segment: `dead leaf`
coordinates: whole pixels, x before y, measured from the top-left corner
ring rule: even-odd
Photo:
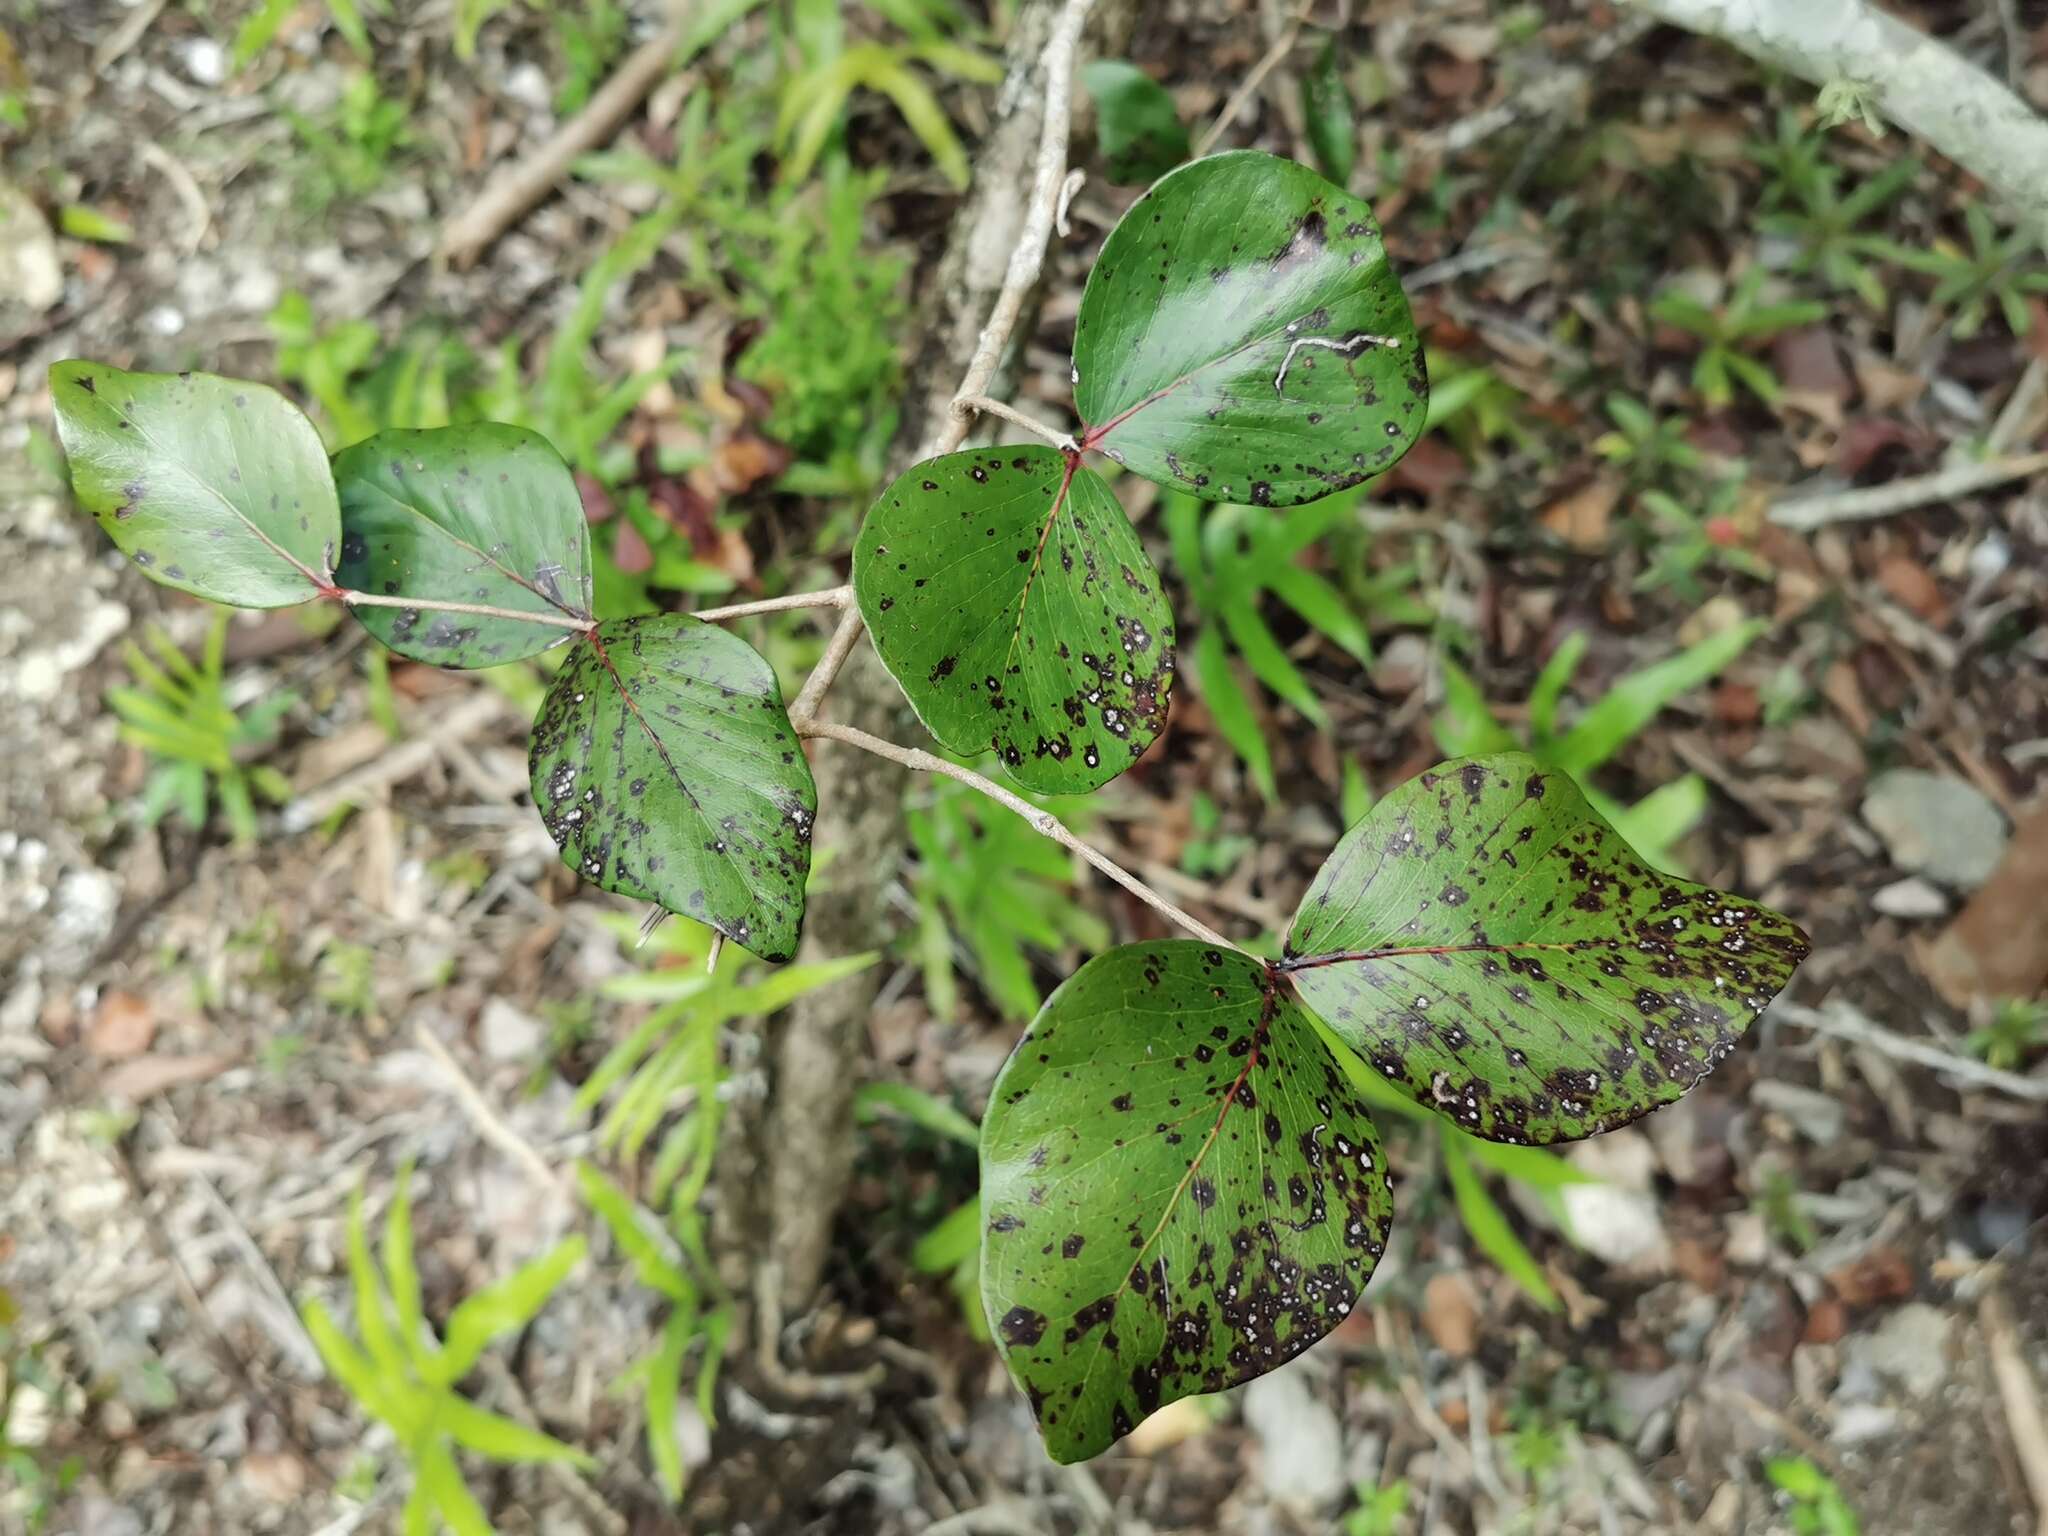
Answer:
[[[1877,578],[1884,590],[1908,610],[1937,628],[1945,627],[1949,617],[1949,606],[1938,582],[1924,566],[1903,552],[1894,550],[1883,555],[1878,563]]]
[[[1861,1307],[1902,1299],[1913,1294],[1915,1281],[1911,1266],[1903,1254],[1889,1246],[1872,1250],[1854,1262],[1826,1275],[1829,1286],[1846,1306]]]
[[[1961,1007],[1974,996],[2032,998],[2048,985],[2048,802],[2040,802],[2018,819],[2011,839],[1992,877],[1973,895],[1955,920],[1928,949],[1921,967],[1944,997]]]
[[[1382,483],[1389,488],[1412,489],[1430,498],[1463,483],[1470,474],[1465,461],[1437,436],[1423,436],[1384,478]]]
[[[653,566],[653,554],[645,539],[631,520],[622,520],[614,537],[612,557],[614,563],[623,574],[632,575],[645,573]]]
[[[177,1086],[211,1079],[235,1064],[234,1058],[222,1054],[202,1053],[191,1055],[143,1055],[124,1062],[100,1076],[99,1087],[105,1096],[131,1103],[138,1103]]]
[[[1551,504],[1540,516],[1541,525],[1572,548],[1584,552],[1598,552],[1606,548],[1611,514],[1620,497],[1620,484],[1605,477],[1599,477]]]
[[[1476,1346],[1481,1315],[1479,1299],[1468,1276],[1458,1271],[1438,1271],[1426,1284],[1423,1294],[1421,1324],[1434,1343],[1455,1359],[1469,1358]]]
[[[147,999],[128,991],[110,988],[102,997],[85,1033],[84,1042],[89,1053],[103,1059],[123,1059],[135,1056],[148,1049],[155,1035],[157,1022],[153,1006]]]
[[[1214,1420],[1198,1398],[1188,1397],[1175,1400],[1146,1418],[1123,1442],[1123,1449],[1138,1455],[1154,1455],[1202,1434],[1214,1426]]]
[[[1847,1332],[1847,1310],[1841,1302],[1831,1297],[1822,1297],[1808,1308],[1801,1342],[1809,1344],[1831,1344],[1840,1340]]]

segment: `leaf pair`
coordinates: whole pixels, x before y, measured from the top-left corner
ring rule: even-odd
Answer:
[[[1369,211],[1301,165],[1243,151],[1198,161],[1161,179],[1110,233],[1082,296],[1073,359],[1081,448],[1199,499],[1288,508],[1360,483],[1390,466],[1422,430],[1428,388],[1414,323]],[[878,652],[932,734],[956,752],[995,752],[1018,783],[1039,792],[1095,789],[1138,758],[1163,729],[1175,668],[1174,630],[1157,573],[1109,485],[1070,451],[1015,446],[957,453],[914,466],[879,498],[856,540],[853,584]]]
[[[57,420],[79,498],[121,549],[154,579],[208,600],[265,609],[322,597],[344,600],[371,634],[404,656],[434,665],[474,669],[524,659],[579,633],[583,636],[550,688],[533,732],[530,768],[534,800],[566,861],[593,884],[694,916],[766,959],[785,959],[796,949],[816,792],[768,663],[740,640],[680,614],[591,624],[592,567],[581,501],[566,464],[538,434],[498,423],[378,434],[329,460],[311,423],[278,393],[258,385],[201,374],[135,374],[76,360],[51,370]]]
[[[1277,963],[1188,941],[1123,946],[1091,960],[1050,999],[995,1082],[983,1130],[983,1293],[989,1320],[1057,1460],[1092,1456],[1168,1400],[1242,1383],[1301,1353],[1346,1316],[1385,1248],[1393,1186],[1369,1109],[1337,1051],[1353,1052],[1388,1084],[1477,1137],[1520,1146],[1568,1141],[1616,1127],[1680,1096],[1723,1058],[1808,952],[1804,934],[1775,912],[1650,870],[1590,808],[1571,781],[1519,753],[1440,765],[1388,795],[1339,844],[1305,895]]]

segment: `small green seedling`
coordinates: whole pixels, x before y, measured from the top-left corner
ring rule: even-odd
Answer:
[[[1806,936],[1777,912],[1648,868],[1563,772],[1511,750],[1429,769],[1379,800],[1330,853],[1272,959],[1236,947],[1083,844],[1083,853],[1196,937],[1108,949],[1049,997],[995,1083],[981,1133],[981,1296],[997,1342],[1060,1461],[1096,1455],[1164,1403],[1242,1383],[1302,1353],[1345,1318],[1384,1251],[1394,1200],[1382,1143],[1347,1069],[1362,1066],[1469,1135],[1520,1148],[1596,1135],[1677,1099],[1725,1058],[1807,953]],[[1178,673],[1173,613],[1142,537],[1090,455],[1203,502],[1271,509],[1275,521],[1385,473],[1424,430],[1429,385],[1415,322],[1368,208],[1299,164],[1236,151],[1178,168],[1140,197],[1105,240],[1074,321],[1075,433],[1038,428],[1039,445],[971,448],[915,464],[876,498],[853,542],[852,600],[881,661],[936,741],[1036,794],[1092,793],[1134,763],[1164,731]],[[595,619],[587,525],[569,467],[536,434],[498,425],[381,433],[330,459],[310,422],[271,390],[209,375],[146,375],[73,360],[52,369],[52,394],[79,501],[149,577],[200,597],[261,609],[315,600],[343,605],[385,646],[434,666],[489,668],[564,647],[530,735],[532,800],[565,861],[588,884],[692,918],[768,962],[790,959],[802,921],[817,800],[803,741],[829,740],[970,782],[1058,839],[1074,835],[991,779],[818,718],[754,649],[697,616]],[[648,1138],[681,1083],[715,1126],[715,1039],[696,1013],[760,1013],[873,958],[858,956],[753,982],[647,977],[664,1002],[583,1088],[586,1108],[619,1086],[606,1123],[620,1148]],[[1567,758],[1598,760],[1658,707],[1648,673],[1614,691],[1558,740]],[[656,1155],[673,1195],[701,1182],[709,1150],[701,1128]],[[421,1481],[449,1509],[467,1492],[437,1439]],[[413,1436],[413,1398],[378,1396]],[[844,648],[806,686],[821,694]]]
[[[413,1480],[401,1514],[405,1532],[425,1535],[436,1521],[459,1536],[490,1532],[488,1517],[463,1478],[455,1453],[460,1448],[500,1463],[561,1462],[588,1468],[591,1458],[543,1432],[483,1409],[457,1391],[492,1341],[523,1330],[584,1255],[583,1238],[571,1237],[541,1258],[457,1304],[439,1337],[424,1316],[420,1279],[414,1265],[408,1170],[401,1174],[385,1218],[381,1269],[369,1250],[360,1189],[351,1198],[347,1221],[348,1259],[360,1342],[346,1336],[320,1301],[308,1300],[301,1309],[304,1323],[327,1367],[363,1410],[390,1427]]]
[[[137,808],[143,823],[154,826],[173,808],[194,831],[205,827],[210,805],[217,801],[237,842],[251,845],[259,835],[258,801],[282,803],[291,797],[291,783],[280,771],[252,758],[275,743],[280,720],[298,703],[295,694],[280,690],[239,709],[231,701],[223,665],[228,614],[215,614],[198,660],[189,659],[158,627],[149,628],[144,647],[129,643],[124,652],[135,684],[111,688],[106,697],[122,721],[121,738],[146,752],[153,763]]]
[[[1993,1004],[1988,1022],[1966,1034],[1963,1043],[1966,1049],[1990,1066],[2006,1071],[2017,1071],[2038,1050],[2048,1043],[2048,1003],[2026,999],[2005,999]]]
[[[1739,471],[1719,478],[1708,484],[1704,504],[1696,513],[1674,494],[1656,489],[1644,491],[1639,503],[1651,521],[1650,535],[1655,541],[1650,562],[1635,583],[1637,590],[1669,590],[1685,602],[1697,602],[1704,596],[1698,573],[1712,568],[1767,581],[1772,567],[1746,545],[1737,516],[1746,492],[1746,481]]]
[[[1860,1536],[1861,1527],[1854,1512],[1832,1479],[1805,1457],[1780,1457],[1766,1461],[1765,1472],[1774,1487],[1783,1495],[1795,1536]]]
[[[1814,300],[1765,301],[1762,292],[1768,274],[1754,267],[1739,280],[1724,306],[1717,311],[1678,291],[1666,291],[1648,306],[1653,318],[1694,335],[1704,343],[1695,362],[1691,380],[1708,406],[1719,411],[1732,404],[1738,383],[1765,404],[1776,404],[1782,388],[1774,373],[1752,353],[1755,346],[1784,331],[1816,323],[1827,316],[1826,305]]]
[[[1707,458],[1687,439],[1688,422],[1681,418],[1660,416],[1642,402],[1615,391],[1606,397],[1605,408],[1615,428],[1595,439],[1592,447],[1601,457],[1623,469],[1631,483],[1639,487],[1661,486],[1703,469]]]
[[[2041,245],[2038,237],[2022,225],[2000,235],[1986,207],[1973,202],[1964,209],[1968,248],[1944,237],[1925,250],[1874,236],[1863,243],[1867,250],[1936,280],[1929,303],[1953,310],[1952,334],[1961,341],[1975,337],[1993,313],[2001,314],[2014,337],[2028,337],[2033,326],[2029,297],[2048,293],[2048,270],[2043,270]]]
[[[1843,192],[1844,171],[1824,157],[1825,136],[1801,132],[1789,113],[1781,117],[1780,144],[1774,153],[1756,155],[1774,172],[1757,225],[1767,233],[1790,243],[1795,251],[1788,269],[1797,275],[1818,277],[1832,291],[1853,293],[1876,311],[1886,310],[1889,297],[1882,279],[1869,263],[1871,253],[1861,226],[1899,197],[1923,169],[1917,157],[1905,156]]]

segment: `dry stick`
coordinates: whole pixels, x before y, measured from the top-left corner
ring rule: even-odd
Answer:
[[[1808,531],[1838,522],[1875,519],[1981,491],[2017,479],[2048,472],[2048,451],[1963,464],[1887,484],[1830,495],[1794,498],[1778,503],[1768,512],[1771,522],[1796,531]]]
[[[504,1121],[469,1078],[448,1048],[423,1020],[416,1022],[415,1037],[442,1068],[459,1103],[479,1134],[522,1167],[538,1186],[567,1197],[568,1185],[528,1141]]]
[[[497,720],[508,707],[509,700],[488,686],[465,698],[433,723],[428,733],[409,737],[376,759],[311,790],[289,802],[279,814],[279,825],[287,832],[299,832],[318,823],[334,809],[407,778],[424,768],[446,743],[464,740]]]
[[[1268,74],[1281,63],[1296,45],[1312,8],[1311,0],[1303,0],[1278,38],[1226,101],[1215,120],[1196,143],[1191,158],[1199,159],[1207,154],[1218,139],[1261,86]]]
[[[2048,1422],[2044,1422],[2042,1402],[2025,1360],[2004,1295],[1995,1287],[1986,1291],[1980,1303],[1980,1320],[2008,1429],[2035,1506],[2037,1536],[2048,1536]]]
[[[1069,434],[1061,432],[1011,405],[988,396],[963,394],[955,398],[955,406],[998,417],[1020,427],[1062,452],[1077,453],[1081,450],[1076,440]]]
[[[923,457],[935,457],[957,450],[966,437],[974,406],[968,402],[985,397],[1003,350],[1020,317],[1026,298],[1037,281],[1056,218],[1065,175],[1075,51],[1093,0],[1069,0],[1052,28],[1042,59],[1045,110],[1030,202],[1000,288],[943,427]],[[851,605],[787,714],[800,733],[814,721],[825,696],[863,632],[863,620],[857,607]]]
[[[1085,860],[1173,922],[1207,942],[1235,950],[1239,947],[1168,901],[1066,828],[1056,816],[970,769],[918,749],[905,748],[852,727],[816,720],[799,728],[799,735],[844,742],[917,771],[944,775],[979,791],[1024,818],[1035,830],[1082,856]]]
[[[1935,1045],[1888,1032],[1848,1008],[1812,1009],[1780,999],[1772,1004],[1766,1017],[1875,1049],[1882,1054],[1918,1064],[1972,1086],[1993,1090],[2027,1101],[2048,1102],[2048,1078],[2035,1078],[1998,1069]]]
[[[832,588],[696,611],[691,616],[706,622],[711,622],[769,613],[824,607],[844,609],[854,602],[854,590],[850,584]]]
[[[608,141],[667,73],[686,36],[686,20],[676,15],[659,33],[636,49],[581,110],[525,160],[492,178],[475,200],[446,226],[440,244],[440,255],[454,267],[466,267],[509,226],[551,191],[577,158]]]
[[[527,622],[582,632],[595,630],[595,620],[566,613],[520,610],[485,604],[370,593],[342,588],[338,593],[339,600],[351,607],[381,607],[450,612]]]

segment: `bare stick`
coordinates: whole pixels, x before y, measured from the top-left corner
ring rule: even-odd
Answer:
[[[1052,813],[1034,805],[977,772],[919,749],[905,748],[852,727],[815,721],[798,727],[799,735],[838,741],[852,745],[916,771],[939,774],[963,783],[1005,806],[1027,821],[1034,829],[1071,850],[1174,923],[1206,942],[1236,951],[1236,945],[1168,901],[1069,830]]]
[[[2006,86],[1947,46],[1864,0],[1634,0],[1643,9],[1668,24],[1718,38],[1749,55],[1819,85],[1847,85],[1868,105],[1921,139],[1992,188],[2037,234],[2048,233],[2048,123]]]
[[[1075,51],[1093,0],[1069,0],[1055,22],[1043,56],[1044,117],[1030,203],[999,292],[959,388],[948,423],[940,433],[930,456],[954,452],[966,436],[971,408],[962,403],[985,394],[1030,291],[1037,282],[1054,225],[1065,175]]]
[[[2008,1429],[2036,1509],[2036,1536],[2048,1536],[2048,1421],[2044,1421],[2042,1404],[2004,1297],[1994,1286],[1981,1298],[1979,1316]]]
[[[1280,35],[1226,101],[1216,118],[1195,145],[1192,157],[1198,159],[1206,155],[1261,86],[1266,78],[1286,57],[1296,45],[1311,9],[1310,0],[1303,0]]]
[[[511,1127],[500,1116],[471,1081],[454,1056],[423,1019],[415,1025],[415,1037],[442,1068],[459,1104],[479,1134],[520,1166],[538,1186],[558,1194],[568,1194],[565,1182],[529,1142]]]
[[[984,398],[1004,347],[1039,276],[1056,217],[1065,176],[1074,60],[1080,34],[1094,0],[1069,0],[1054,25],[1042,58],[1045,110],[1031,200],[1005,276],[945,422],[924,457],[933,457],[956,451],[966,436],[976,400]],[[788,710],[791,721],[802,734],[813,722],[824,698],[864,630],[858,607],[849,605],[823,655]]]
[[[1838,1002],[1824,1009],[1807,1008],[1781,999],[1772,1004],[1766,1017],[1872,1048],[1882,1054],[1920,1065],[1969,1086],[1997,1091],[2028,1102],[2048,1102],[2048,1078],[2031,1077],[1994,1068],[1931,1043],[1897,1035],[1878,1026],[1848,1006]]]
[[[446,744],[462,741],[496,722],[508,709],[509,701],[492,687],[479,688],[439,715],[424,734],[411,735],[375,759],[293,799],[279,812],[278,823],[285,832],[294,834],[318,823],[337,807],[362,800],[417,773],[429,763]]]
[[[1769,512],[1771,522],[1798,531],[1808,531],[1837,522],[1875,519],[1973,493],[2048,470],[2048,451],[1957,465],[1920,476],[1831,495],[1792,498],[1774,505]]]
[[[815,608],[847,608],[852,604],[854,595],[850,584],[837,587],[697,611],[690,615],[702,621],[711,622],[769,613]]]
[[[367,606],[450,612],[527,622],[581,632],[593,631],[597,626],[594,620],[566,613],[520,610],[478,603],[417,598],[400,595],[376,594],[349,589],[339,589],[336,594],[340,601],[351,607]]]
[[[465,268],[514,222],[546,196],[578,157],[608,141],[669,71],[686,37],[686,20],[678,15],[631,55],[576,115],[561,127],[527,159],[493,177],[476,199],[444,228],[439,252],[452,267]]]
[[[983,395],[960,395],[953,403],[956,408],[964,408],[1001,418],[1029,432],[1056,449],[1066,453],[1079,453],[1079,445],[1070,434],[1063,433],[1005,402]]]

